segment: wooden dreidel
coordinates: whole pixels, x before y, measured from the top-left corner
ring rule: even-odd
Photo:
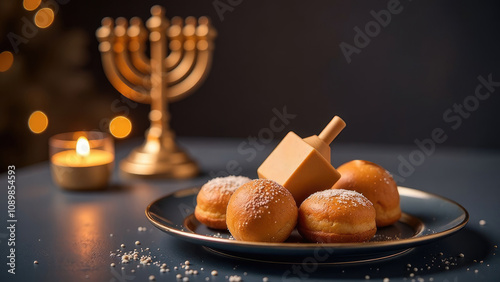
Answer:
[[[339,179],[340,175],[330,162],[330,149],[329,145],[346,125],[344,121],[336,115],[319,135],[314,135],[307,138],[303,139],[293,132],[289,132],[257,170],[259,178],[274,180],[289,190],[292,194],[298,207],[309,195],[315,192],[331,188]]]

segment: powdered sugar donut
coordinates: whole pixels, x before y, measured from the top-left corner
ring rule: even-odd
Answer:
[[[226,220],[226,211],[227,205],[232,194],[242,185],[250,181],[250,178],[242,176],[227,176],[213,179],[207,182],[200,190],[197,196],[197,203],[194,214],[197,220],[211,228],[218,229],[227,229]]]
[[[297,228],[300,234],[306,239],[313,242],[330,243],[363,242],[370,240],[375,234],[377,229],[375,219],[376,213],[372,203],[360,193],[354,191],[339,189],[330,189],[314,193],[304,200],[299,208],[298,224]]]
[[[247,183],[241,186],[231,197],[227,207],[227,226],[232,235],[236,240],[260,242],[283,242],[289,237],[296,225],[298,210],[294,199],[291,193],[284,187],[272,180],[259,179]]]

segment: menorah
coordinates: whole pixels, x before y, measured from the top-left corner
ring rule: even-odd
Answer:
[[[146,23],[147,31],[140,18],[135,17],[130,20],[130,25],[125,18],[118,18],[114,21],[110,18],[103,18],[101,27],[95,32],[98,39],[104,71],[111,84],[124,96],[136,102],[152,104],[149,116],[151,124],[146,133],[146,140],[140,147],[136,148],[120,164],[120,168],[126,175],[143,176],[161,176],[175,178],[186,178],[195,176],[198,172],[198,167],[194,161],[176,145],[174,134],[167,125],[170,118],[166,104],[182,99],[194,91],[203,81],[207,75],[212,61],[213,41],[217,33],[206,17],[188,17],[184,20],[176,16],[169,21],[165,16],[163,7],[154,6],[150,9],[152,15]],[[145,53],[148,36],[150,47],[150,59]]]

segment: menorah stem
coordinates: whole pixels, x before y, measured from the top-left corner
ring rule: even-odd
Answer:
[[[167,25],[162,14],[152,16],[154,17],[148,22],[148,26],[151,30],[150,37],[150,51],[151,59],[150,63],[151,67],[151,82],[152,86],[151,91],[151,111],[150,115],[151,127],[148,131],[147,136],[147,140],[157,140],[159,146],[162,146],[163,138],[162,138],[166,133],[167,128],[166,105],[167,100],[165,94],[167,90],[166,75],[167,73],[163,61],[167,54],[167,42],[165,32]]]

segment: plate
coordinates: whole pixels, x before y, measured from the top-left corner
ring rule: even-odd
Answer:
[[[362,243],[326,243],[322,244],[305,242],[295,230],[287,241],[280,243],[248,242],[234,240],[228,231],[210,229],[197,221],[193,213],[199,188],[184,189],[163,197],[151,203],[146,209],[146,216],[155,227],[171,235],[183,240],[200,245],[220,255],[243,258],[254,260],[262,260],[263,255],[272,262],[297,262],[289,257],[303,257],[322,258],[325,263],[337,263],[360,262],[389,258],[408,252],[411,248],[421,245],[426,244],[453,234],[465,226],[469,218],[468,212],[459,204],[453,201],[437,195],[406,187],[398,187],[400,195],[400,203],[403,213],[401,219],[396,223],[390,226],[378,229],[376,234],[371,241]]]

